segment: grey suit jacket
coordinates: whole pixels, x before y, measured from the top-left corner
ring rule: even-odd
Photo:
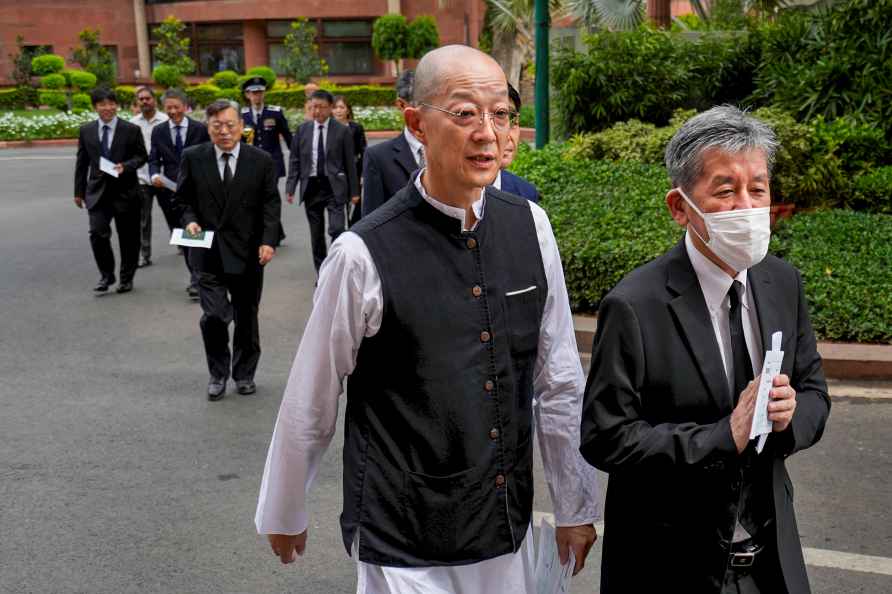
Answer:
[[[346,204],[351,197],[360,195],[355,164],[355,156],[352,135],[348,127],[331,118],[329,124],[325,149],[326,174],[337,204]],[[318,123],[313,119],[300,125],[291,142],[288,172],[286,184],[286,194],[291,195],[295,193],[299,181],[299,201],[303,202],[312,165],[313,138],[314,128]]]

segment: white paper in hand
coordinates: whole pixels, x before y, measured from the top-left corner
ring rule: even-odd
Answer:
[[[175,228],[172,232],[170,241],[170,245],[177,245],[189,247],[204,248],[210,248],[214,237],[214,231],[203,231],[197,235],[191,235],[182,228]]]
[[[570,584],[575,566],[575,557],[571,549],[569,561],[566,565],[561,566],[555,538],[555,528],[547,521],[543,519],[540,525],[537,560],[535,572],[536,580],[536,594],[564,594],[570,592]]]
[[[159,175],[160,180],[163,186],[169,190],[175,192],[177,188],[177,183],[169,178],[163,175]]]
[[[766,352],[758,391],[749,439],[759,438],[756,448],[757,452],[761,453],[768,436],[772,431],[773,424],[768,418],[769,393],[773,385],[774,378],[780,374],[783,358],[783,351],[781,351],[782,337],[782,332],[775,332],[772,336],[771,350]]]
[[[119,177],[119,173],[115,168],[116,164],[104,157],[100,157],[100,170],[103,172],[116,178]]]

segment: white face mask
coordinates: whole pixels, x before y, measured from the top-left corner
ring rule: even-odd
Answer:
[[[696,230],[692,224],[688,226],[715,255],[736,272],[746,270],[763,260],[767,253],[771,234],[770,227],[770,208],[766,207],[734,210],[710,213],[703,213],[679,186],[677,190],[688,203],[702,218],[710,239],[706,241]]]

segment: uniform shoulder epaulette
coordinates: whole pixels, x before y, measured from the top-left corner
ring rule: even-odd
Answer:
[[[271,111],[279,112],[283,110],[280,106],[272,105],[268,105],[265,107]]]

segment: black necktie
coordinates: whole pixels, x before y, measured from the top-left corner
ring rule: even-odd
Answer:
[[[103,125],[101,140],[100,152],[102,157],[109,159],[110,157],[109,137],[110,127],[107,125]]]
[[[183,146],[183,142],[181,134],[182,125],[175,125],[175,150],[178,162],[180,159],[182,154]]]
[[[734,371],[732,399],[736,405],[741,393],[753,378],[752,364],[747,347],[743,330],[740,291],[744,290],[742,282],[735,280],[728,292],[730,303],[729,322]]]
[[[228,190],[232,180],[233,176],[232,171],[229,164],[229,160],[232,155],[231,153],[223,153],[222,156],[224,160],[223,179],[223,183],[224,189]]]
[[[316,176],[322,177],[326,175],[325,160],[324,133],[324,125],[319,123],[318,130],[319,136],[317,148],[317,161]]]

